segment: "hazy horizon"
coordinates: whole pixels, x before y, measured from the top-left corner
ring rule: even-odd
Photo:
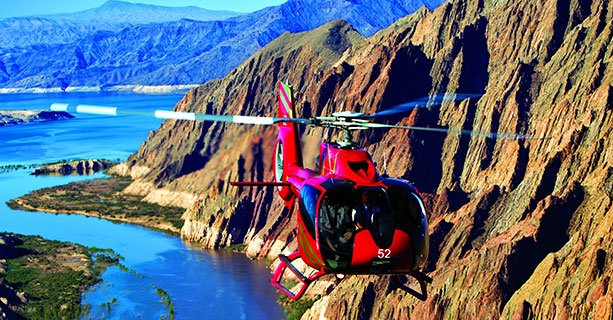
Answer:
[[[26,2],[13,2],[5,4],[0,14],[0,19],[38,16],[54,14],[73,13],[100,7],[109,0],[58,0],[54,1],[42,0],[30,0]],[[227,1],[205,0],[115,0],[126,2],[172,7],[179,7],[194,6],[210,10],[224,10],[245,13],[256,11],[266,7],[280,5],[288,0],[239,0]]]

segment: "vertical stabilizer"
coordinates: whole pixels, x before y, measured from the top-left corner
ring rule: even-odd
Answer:
[[[273,168],[275,176],[275,181],[280,182],[287,182],[287,177],[293,172],[302,168],[303,163],[302,160],[301,147],[298,135],[298,131],[295,123],[289,122],[282,122],[277,125],[279,130],[273,158]],[[281,118],[292,118],[296,116],[295,110],[293,104],[293,100],[292,87],[287,83],[280,82],[278,84],[278,116]],[[278,191],[283,199],[288,200],[293,196],[290,188],[286,186],[279,186]]]

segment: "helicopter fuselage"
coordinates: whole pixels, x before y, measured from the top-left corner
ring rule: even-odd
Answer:
[[[368,152],[354,145],[345,146],[334,143],[322,142],[320,146],[320,157],[318,163],[318,171],[302,168],[295,168],[296,175],[289,175],[286,181],[290,184],[292,199],[286,202],[288,209],[292,209],[294,200],[299,203],[297,235],[299,250],[306,253],[302,258],[311,267],[331,273],[364,274],[379,273],[409,273],[426,261],[427,251],[412,242],[427,238],[425,222],[418,215],[423,214],[423,206],[417,190],[407,182],[397,179],[381,178]],[[412,216],[403,218],[389,200],[399,201],[397,191],[390,200],[388,193],[389,185],[406,191],[401,197],[413,197],[408,200],[420,204],[413,206]],[[372,221],[360,222],[360,213],[366,205],[377,206],[378,216],[372,217]],[[413,227],[398,228],[398,224],[409,219],[417,231],[409,230]],[[421,251],[417,262],[414,256],[416,251]],[[371,200],[359,199],[368,195]]]
[[[297,213],[296,235],[298,250],[288,256],[279,255],[280,263],[271,280],[272,284],[294,300],[299,299],[312,281],[325,274],[409,274],[415,276],[426,261],[428,253],[427,220],[422,200],[416,189],[406,181],[379,175],[369,153],[346,138],[339,143],[324,142],[320,143],[320,154],[316,171],[303,166],[302,152],[296,123],[289,121],[277,122],[279,131],[273,157],[274,184],[288,211]],[[291,119],[295,116],[290,86],[279,82],[279,118]],[[303,284],[298,292],[292,292],[282,285],[283,274],[288,268]],[[299,258],[316,271],[308,276],[299,271],[291,262]]]

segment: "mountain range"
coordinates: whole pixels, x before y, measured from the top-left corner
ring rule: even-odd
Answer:
[[[186,19],[204,21],[210,21],[221,20],[242,15],[243,13],[228,11],[210,10],[194,6],[178,7],[170,7],[113,0],[109,0],[100,7],[75,13],[47,15],[41,17],[56,20],[66,20],[81,24],[99,25],[124,24],[137,24],[158,23]]]
[[[17,18],[0,21],[4,25],[0,45],[0,88],[50,88],[89,87],[103,88],[119,85],[167,85],[198,84],[224,75],[266,44],[285,32],[299,32],[309,30],[335,19],[347,19],[361,34],[370,35],[423,6],[434,7],[443,2],[439,0],[392,0],[375,2],[364,0],[290,0],[281,5],[267,8],[251,13],[216,21],[201,21],[207,18],[219,16],[226,17],[233,14],[204,11],[200,14],[192,14],[192,8],[173,9],[111,1],[100,8],[79,13],[43,18]],[[184,17],[179,20],[159,22],[160,17],[165,15],[170,19]],[[127,24],[131,16],[144,17]],[[92,23],[93,17],[100,17],[100,24]]]
[[[160,23],[185,19],[201,21],[216,21],[238,16],[243,13],[209,10],[193,6],[185,7],[168,7],[109,0],[100,7],[75,13],[59,14],[11,18],[0,20],[0,48],[28,47],[34,45],[67,44],[93,34],[97,31],[104,30],[116,32],[130,26],[154,23]]]

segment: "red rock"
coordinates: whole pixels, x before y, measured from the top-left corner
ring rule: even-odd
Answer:
[[[609,319],[611,315],[611,293],[597,286],[612,275],[613,137],[611,42],[613,31],[613,2],[602,0],[489,1],[460,0],[443,5],[431,13],[421,10],[367,39],[360,38],[347,24],[336,22],[309,33],[281,36],[222,79],[211,81],[189,92],[175,110],[248,115],[275,115],[275,82],[286,79],[296,86],[298,113],[305,116],[327,114],[343,109],[369,113],[433,93],[446,91],[483,93],[481,99],[416,110],[400,124],[515,133],[548,138],[514,141],[397,131],[360,132],[358,139],[372,153],[374,161],[381,164],[386,156],[388,174],[413,180],[427,200],[434,240],[428,270],[433,278],[429,297],[424,303],[399,290],[389,290],[389,277],[357,276],[346,279],[307,314],[324,316],[329,319],[351,318],[484,319],[528,316]],[[124,165],[142,182],[158,188],[194,195],[200,202],[186,205],[184,237],[211,248],[244,242],[251,257],[273,257],[280,252],[295,250],[293,213],[286,212],[272,189],[230,188],[226,183],[236,180],[272,180],[271,159],[276,128],[166,121]],[[318,139],[335,135],[319,128],[304,128],[305,163],[312,164]],[[345,48],[326,46],[325,40],[332,33],[345,37]],[[605,253],[598,263],[592,256],[596,247]]]

